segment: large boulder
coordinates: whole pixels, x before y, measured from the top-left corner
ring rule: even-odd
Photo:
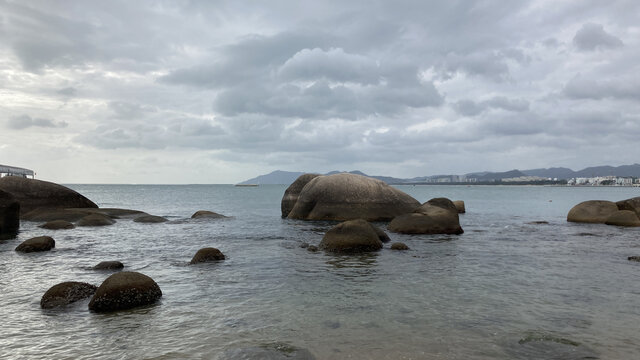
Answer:
[[[98,226],[104,226],[113,225],[116,221],[108,216],[101,214],[96,213],[96,214],[87,215],[78,221],[76,225],[81,227]]]
[[[310,180],[302,189],[295,204],[289,213],[287,218],[310,220],[336,220],[340,221],[356,219],[363,219],[369,221],[388,221],[399,215],[413,211],[421,204],[409,195],[377,179],[359,175],[346,173],[318,176]]]
[[[634,211],[639,218],[640,218],[640,197],[635,197],[633,198],[624,200],[616,202],[616,204],[619,210],[627,210]]]
[[[626,210],[619,210],[608,217],[604,224],[610,225],[630,227],[640,227],[640,220],[634,211]]]
[[[335,226],[325,233],[318,247],[324,250],[334,252],[345,252],[349,253],[375,251],[380,250],[383,245],[378,234],[371,224],[364,220],[360,219],[356,219],[343,222]]]
[[[52,230],[57,230],[72,229],[76,227],[70,222],[63,220],[53,220],[39,226],[41,228]]]
[[[281,213],[283,218],[287,217],[293,208],[298,199],[300,193],[306,184],[313,179],[321,175],[318,174],[314,174],[308,173],[300,176],[286,189],[281,202]]]
[[[588,223],[605,223],[610,216],[619,210],[617,204],[611,201],[595,200],[591,200],[582,202],[574,206],[569,212],[567,216],[567,221],[571,222]]]
[[[16,247],[15,251],[28,253],[31,252],[35,252],[48,251],[55,247],[55,243],[54,239],[48,236],[39,236],[26,240]]]
[[[0,177],[0,189],[12,194],[20,204],[20,210],[22,215],[37,208],[97,208],[98,206],[90,200],[75,191],[61,185],[55,184],[50,182],[13,176]]]
[[[393,232],[407,234],[462,234],[464,231],[460,225],[458,211],[456,207],[451,200],[444,198],[436,198],[430,200],[422,205],[412,213],[400,215],[393,219],[388,226],[388,229]]]
[[[191,217],[191,218],[196,219],[216,219],[227,218],[227,216],[215,212],[204,210],[199,210],[194,213]]]
[[[98,288],[94,285],[82,282],[63,282],[52,287],[43,295],[40,302],[41,308],[47,309],[66,305],[92,296]]]
[[[190,262],[190,264],[194,264],[198,263],[215,261],[224,260],[225,256],[220,250],[216,248],[209,247],[207,248],[203,248],[198,250]]]
[[[18,232],[20,223],[19,217],[20,213],[20,205],[13,195],[7,192],[0,190],[0,239],[8,238],[12,238],[16,236]]]
[[[155,303],[162,295],[161,289],[153,279],[143,274],[136,272],[119,272],[108,277],[99,287],[89,303],[89,309],[98,312],[107,312],[128,309],[136,307]]]

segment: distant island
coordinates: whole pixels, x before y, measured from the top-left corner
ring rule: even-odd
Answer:
[[[524,170],[513,170],[502,172],[479,172],[460,175],[438,175],[424,176],[405,179],[387,176],[372,176],[357,170],[348,172],[378,179],[392,185],[433,185],[456,184],[499,185],[566,185],[589,186],[640,186],[640,164],[616,166],[607,166],[588,167],[579,171],[561,167]],[[297,172],[276,170],[268,174],[258,176],[239,183],[239,185],[248,184],[281,184],[288,185],[305,172]],[[333,171],[323,175],[339,173],[345,171]]]

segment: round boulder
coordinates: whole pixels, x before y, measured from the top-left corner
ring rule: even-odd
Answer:
[[[8,176],[0,178],[0,189],[12,194],[21,205],[21,215],[38,208],[97,208],[98,206],[90,200],[75,191],[61,185],[55,184],[50,182],[14,176]]]
[[[619,210],[608,217],[604,224],[610,225],[630,227],[636,227],[640,226],[640,220],[634,211],[626,210]]]
[[[46,223],[39,226],[41,228],[52,230],[72,229],[76,227],[70,222],[63,220],[53,220],[55,221],[50,221]]]
[[[119,272],[108,277],[99,287],[89,303],[89,309],[98,312],[107,312],[128,309],[136,307],[155,303],[162,295],[162,291],[153,279],[143,274],[136,272]]]
[[[77,222],[77,226],[86,227],[91,227],[114,225],[117,222],[108,216],[101,214],[97,214],[92,214],[84,217]]]
[[[54,239],[48,236],[42,236],[38,237],[35,237],[27,240],[22,243],[16,247],[15,251],[28,253],[31,252],[35,252],[48,251],[55,247],[55,243]]]
[[[190,262],[190,264],[194,264],[198,263],[214,261],[224,260],[225,258],[224,254],[219,250],[215,248],[209,247],[207,248],[203,248],[198,250]]]
[[[616,204],[619,210],[627,210],[634,211],[639,218],[640,218],[640,197],[635,197],[633,198],[624,200],[616,202]]]
[[[41,308],[47,309],[66,305],[92,296],[96,291],[97,287],[91,284],[80,282],[64,282],[51,287],[42,297],[40,303]]]
[[[466,213],[465,205],[464,201],[460,200],[455,200],[457,201],[453,201],[453,203],[456,208],[458,213]]]
[[[0,190],[0,239],[7,238],[12,238],[16,236],[18,232],[20,223],[19,217],[20,215],[20,205],[13,195],[7,192]]]
[[[356,219],[343,222],[335,226],[325,233],[318,247],[323,250],[334,252],[345,252],[349,253],[375,251],[382,249],[382,242],[371,224],[364,220],[360,219]]]
[[[396,242],[392,244],[390,248],[392,250],[401,250],[399,251],[405,250],[409,250],[409,247],[405,244],[401,242]]]
[[[227,216],[215,212],[204,210],[199,210],[194,213],[191,217],[191,218],[196,219],[212,219],[227,218]]]
[[[148,215],[144,215],[142,216],[137,217],[132,221],[140,223],[162,223],[167,221],[169,220],[165,218],[160,216]]]
[[[611,201],[595,200],[591,200],[582,202],[574,206],[569,212],[567,216],[567,221],[571,222],[588,223],[605,223],[610,216],[619,210],[617,205]]]
[[[444,198],[435,198],[430,200],[422,205],[412,213],[400,215],[392,220],[388,226],[388,229],[393,232],[407,234],[462,234],[464,231],[460,225],[458,211],[451,200]]]
[[[398,215],[410,212],[419,206],[419,202],[407,194],[379,180],[361,175],[345,173],[330,175],[318,176],[310,180],[302,189],[295,204],[289,213],[287,218],[309,220],[335,220],[340,221],[356,219],[363,219],[369,221],[388,221]]]
[[[103,261],[94,266],[92,269],[97,270],[118,270],[124,268],[124,266],[122,262],[118,261]]]
[[[281,201],[281,213],[283,218],[287,217],[297,201],[300,193],[306,184],[317,176],[321,176],[318,174],[303,174],[296,179],[286,190]]]

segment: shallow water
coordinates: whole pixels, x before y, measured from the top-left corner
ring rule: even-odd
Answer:
[[[228,185],[71,185],[102,207],[134,208],[175,220],[165,224],[142,224],[124,219],[109,227],[51,231],[37,228],[37,223],[23,222],[19,238],[0,242],[0,317],[4,323],[0,340],[0,358],[111,359],[222,358],[224,352],[276,343],[308,350],[319,359],[629,359],[640,353],[640,302],[639,263],[627,261],[627,256],[640,255],[640,229],[566,223],[566,214],[573,205],[588,199],[619,200],[640,195],[639,188],[595,188],[500,186],[399,186],[421,202],[440,196],[465,200],[467,213],[461,216],[464,235],[409,236],[389,233],[393,241],[402,241],[412,249],[406,252],[391,252],[388,244],[378,253],[344,256],[309,252],[299,246],[303,242],[317,245],[332,223],[295,221],[280,218],[280,200],[286,186],[235,187]],[[141,272],[154,278],[164,293],[158,305],[110,314],[89,313],[86,300],[56,310],[40,310],[39,299],[49,287],[64,281],[84,281],[99,285],[110,273],[88,269],[103,260],[121,260],[127,270]],[[13,251],[22,240],[45,234],[55,237],[56,247],[52,252],[23,254]],[[217,246],[228,258],[221,263],[189,266],[188,262],[200,247]],[[211,221],[184,220],[199,209],[216,211],[234,218]],[[529,224],[545,220],[549,224]]]

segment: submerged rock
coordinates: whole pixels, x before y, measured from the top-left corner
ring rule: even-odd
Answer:
[[[231,349],[224,352],[219,360],[235,360],[239,359],[248,360],[313,360],[317,359],[307,350],[298,348],[284,343],[263,344],[265,345],[235,349]]]
[[[41,308],[47,309],[66,305],[92,296],[98,288],[94,285],[82,282],[64,282],[51,287],[42,297],[40,303]]]
[[[319,250],[317,246],[313,245],[309,245],[307,248],[307,251],[312,252],[317,252]]]
[[[16,236],[19,230],[20,222],[19,218],[20,214],[20,205],[13,195],[7,192],[0,190],[0,239],[8,238],[12,238]]]
[[[26,240],[16,247],[15,251],[28,253],[31,252],[35,252],[48,251],[55,247],[55,242],[53,238],[48,236],[39,236]]]
[[[86,216],[81,219],[77,222],[77,226],[85,227],[100,226],[105,226],[112,225],[117,222],[108,216],[101,214],[92,214],[87,216]]]
[[[108,277],[99,287],[89,303],[89,309],[98,312],[108,312],[133,308],[154,303],[162,296],[162,292],[156,282],[151,278],[143,274],[136,272],[119,272]]]
[[[618,208],[616,204],[610,201],[596,200],[591,200],[582,202],[574,206],[569,212],[567,216],[567,221],[571,222],[588,223],[605,223],[612,214],[618,211]]]
[[[204,210],[199,210],[194,213],[191,217],[191,218],[196,219],[214,219],[227,218],[227,216],[215,212]]]
[[[75,191],[61,185],[45,181],[13,176],[0,177],[0,189],[12,194],[20,204],[21,215],[38,208],[97,208],[98,206],[90,200]]]
[[[409,247],[405,244],[401,242],[396,242],[392,244],[390,248],[392,250],[409,250]]]
[[[340,221],[356,219],[363,219],[369,221],[387,221],[401,214],[411,212],[420,205],[418,201],[407,194],[377,179],[359,175],[346,173],[318,176],[310,180],[302,189],[295,204],[289,213],[287,218],[307,220],[335,220]]]
[[[388,226],[388,229],[393,232],[407,234],[462,234],[464,231],[460,225],[458,212],[454,204],[449,199],[443,198],[437,198],[429,200],[412,213],[400,215],[392,220]]]
[[[629,227],[640,227],[640,220],[634,211],[626,210],[620,210],[615,212],[609,216],[605,222],[605,224],[609,225]]]
[[[194,256],[190,262],[190,264],[194,264],[198,263],[223,260],[225,259],[225,255],[217,248],[207,247],[209,248],[203,248],[197,251],[197,252]]]
[[[46,223],[39,226],[41,228],[52,230],[74,229],[75,227],[72,223],[64,220],[53,220],[55,221],[50,221]]]
[[[140,223],[161,223],[166,222],[169,220],[165,218],[160,216],[148,215],[144,215],[142,216],[137,217],[132,221]]]
[[[124,268],[124,264],[122,262],[118,261],[103,261],[94,266],[92,269],[97,270],[116,270]]]
[[[382,249],[382,242],[379,236],[374,229],[374,227],[366,221],[361,219],[346,221],[335,226],[328,231],[324,236],[318,247],[323,250],[334,252],[350,252],[348,253],[375,251]]]
[[[286,218],[293,208],[298,199],[300,193],[306,184],[310,181],[316,177],[321,176],[318,174],[303,174],[296,179],[286,190],[281,201],[281,217]]]

